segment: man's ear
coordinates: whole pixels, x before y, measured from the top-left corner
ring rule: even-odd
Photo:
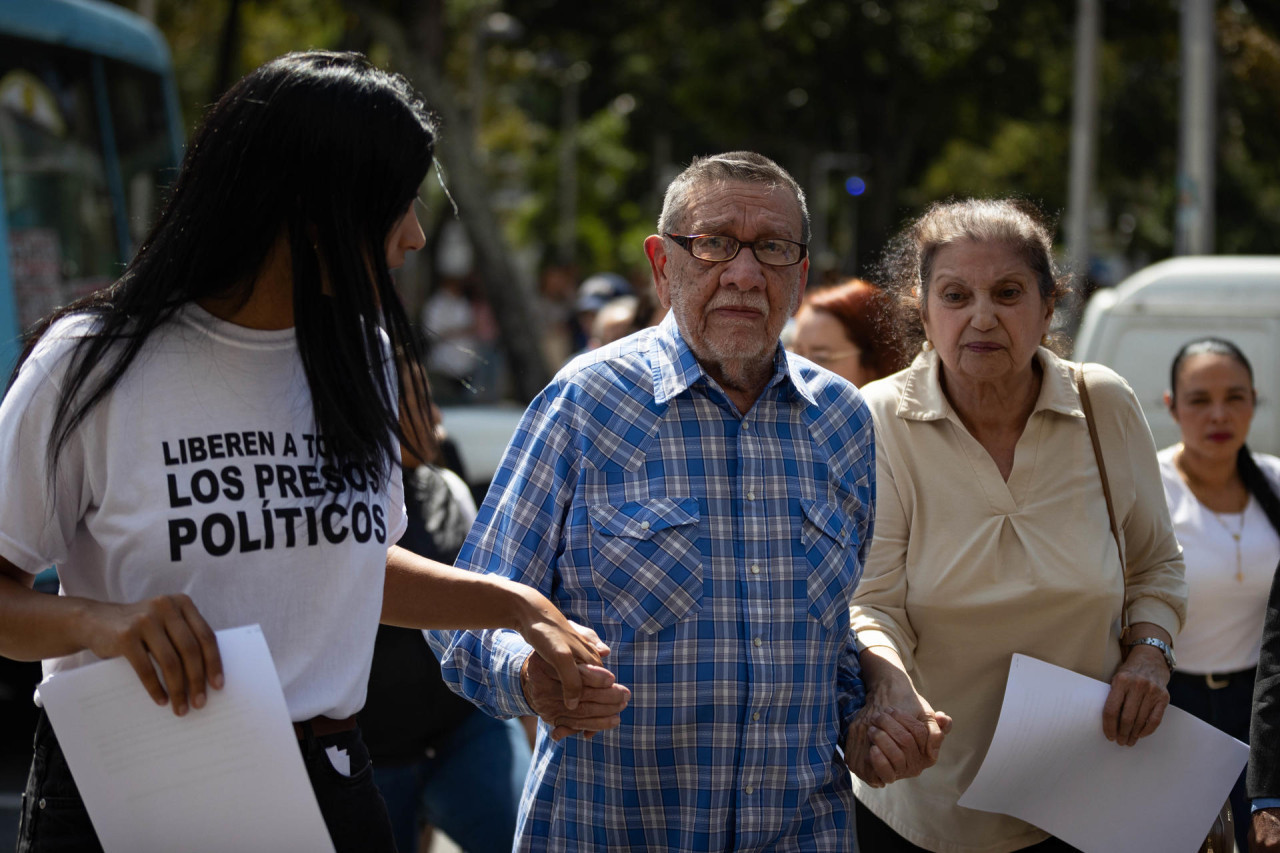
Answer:
[[[647,237],[644,244],[645,252],[651,266],[656,294],[663,309],[669,309],[671,305],[669,295],[669,280],[666,273],[666,265],[669,258],[667,254],[664,238],[657,234]]]
[[[796,310],[791,313],[793,317],[803,300],[806,291],[810,261],[807,255],[801,262],[799,284],[796,296]]]

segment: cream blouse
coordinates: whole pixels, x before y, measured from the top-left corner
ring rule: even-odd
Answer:
[[[935,765],[920,776],[874,790],[854,777],[855,795],[901,836],[935,853],[1004,853],[1040,842],[1047,834],[1012,817],[962,808],[956,802],[978,771],[994,731],[1013,652],[1020,652],[1108,682],[1123,657],[1118,640],[1125,586],[1087,428],[1075,383],[1076,366],[1041,348],[1035,355],[1044,371],[1041,393],[1016,447],[1012,471],[1006,483],[989,454],[968,432],[942,392],[937,351],[920,354],[908,369],[862,388],[873,415],[877,436],[876,534],[851,610],[859,648],[888,647],[899,653],[918,692],[938,710],[949,712],[955,721]],[[1165,500],[1153,439],[1135,396],[1125,381],[1107,367],[1088,365],[1089,389],[1128,565],[1127,609],[1130,622],[1154,622],[1176,637],[1186,613],[1184,568]]]

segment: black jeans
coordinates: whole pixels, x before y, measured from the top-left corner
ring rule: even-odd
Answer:
[[[1245,743],[1249,743],[1250,725],[1256,666],[1242,671],[1214,676],[1215,682],[1227,682],[1225,686],[1216,689],[1211,687],[1203,675],[1194,675],[1175,671],[1169,683],[1170,703]],[[1245,790],[1245,771],[1242,771],[1229,793],[1237,845],[1242,852],[1248,849],[1247,837],[1251,819],[1251,805]]]
[[[855,801],[857,835],[859,850],[865,853],[928,853],[930,852],[911,843],[898,834],[859,801]],[[1078,853],[1075,848],[1056,838],[1051,837],[1042,842],[1023,849],[1021,853]]]
[[[298,744],[315,794],[337,853],[392,853],[396,850],[384,802],[373,781],[372,764],[358,729],[346,732],[301,740]],[[36,725],[33,759],[22,803],[16,853],[95,853],[102,848],[46,714],[42,710]],[[324,750],[332,745],[347,751],[351,761],[351,777],[337,773]]]

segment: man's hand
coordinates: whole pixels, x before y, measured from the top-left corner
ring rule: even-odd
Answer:
[[[521,671],[521,685],[527,702],[539,716],[552,727],[551,738],[557,742],[570,734],[585,733],[588,738],[598,731],[614,728],[620,724],[620,714],[630,700],[630,690],[617,683],[613,673],[601,666],[578,664],[577,671],[582,688],[580,699],[573,708],[568,707],[564,699],[566,691],[557,671],[536,654],[528,656]]]
[[[1169,703],[1169,694],[1166,687],[1171,674],[1163,655],[1158,649],[1148,645],[1134,645],[1129,648],[1125,659],[1118,668],[1111,682],[1111,689],[1103,709],[1103,730],[1106,738],[1124,746],[1132,746],[1141,738],[1152,734],[1157,728]]]
[[[79,621],[80,645],[101,659],[123,657],[127,659],[156,703],[161,706],[171,701],[175,715],[185,715],[189,707],[202,708],[206,701],[206,683],[216,689],[223,687],[222,663],[214,633],[186,594],[160,596],[134,604],[117,604],[93,601],[84,601],[84,618]],[[155,673],[157,666],[164,681]]]
[[[1252,816],[1249,837],[1249,853],[1277,853],[1280,849],[1280,808],[1265,808],[1254,812]]]
[[[609,649],[592,629],[569,621],[552,603],[531,587],[513,583],[512,587],[523,600],[523,613],[518,623],[518,631],[540,657],[554,669],[565,709],[574,710],[583,696],[585,686],[578,664],[598,668]],[[523,685],[525,674],[523,669],[521,675]]]
[[[899,696],[894,701],[884,696],[868,696],[868,703],[859,711],[847,733],[845,747],[845,760],[850,770],[871,787],[879,788],[898,780],[917,776],[937,761],[944,738],[951,728],[952,721],[948,714],[935,711],[913,691],[912,697]]]

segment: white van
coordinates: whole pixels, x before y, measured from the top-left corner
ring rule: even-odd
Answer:
[[[1073,360],[1103,363],[1123,375],[1137,393],[1159,448],[1178,442],[1180,432],[1163,405],[1162,394],[1168,389],[1170,364],[1178,349],[1189,340],[1208,335],[1224,338],[1238,345],[1252,363],[1259,400],[1249,439],[1251,449],[1280,455],[1280,288],[1280,256],[1197,256],[1168,259],[1144,268],[1114,287],[1097,291],[1087,305],[1076,339]]]

